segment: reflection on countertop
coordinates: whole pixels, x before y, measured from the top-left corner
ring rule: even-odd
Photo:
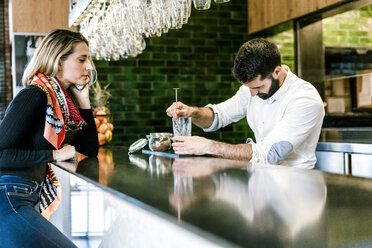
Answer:
[[[176,159],[173,164],[174,178],[174,193],[169,200],[173,207],[185,211],[194,202],[206,200],[210,202],[225,204],[231,206],[239,217],[236,221],[246,220],[245,226],[250,225],[246,232],[257,237],[270,237],[282,243],[292,242],[301,230],[317,222],[323,211],[326,198],[326,187],[324,179],[321,173],[310,173],[306,170],[299,169],[292,170],[285,167],[277,167],[247,164],[230,160],[196,158]],[[214,173],[220,169],[239,168],[245,171],[234,171],[222,173]],[[252,240],[247,239],[247,244]]]
[[[320,247],[361,244],[372,245],[372,238],[369,234],[372,218],[370,211],[372,204],[372,180],[336,175],[313,170],[253,164],[245,162],[209,157],[192,157],[170,158],[141,154],[127,155],[125,148],[101,149],[98,158],[81,158],[75,172],[57,169],[60,177],[68,179],[75,184],[61,182],[65,195],[61,209],[71,209],[71,212],[80,211],[78,216],[85,217],[84,221],[75,222],[77,214],[70,215],[70,225],[78,223],[85,225],[86,232],[77,239],[72,232],[73,228],[59,227],[74,240],[88,244],[92,247],[177,247],[183,246],[200,247]],[[85,203],[72,206],[78,202],[76,192],[81,192],[88,191],[78,197]],[[91,232],[96,226],[101,226],[99,232]],[[101,222],[101,225],[94,224],[93,219]],[[87,185],[81,187],[77,181]]]

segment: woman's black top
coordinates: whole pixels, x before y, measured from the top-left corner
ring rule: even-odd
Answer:
[[[14,175],[42,182],[46,174],[46,166],[47,162],[52,162],[53,158],[53,150],[56,150],[43,136],[44,131],[47,101],[46,94],[39,88],[35,86],[28,86],[20,91],[12,101],[6,110],[5,115],[0,125],[0,175]],[[80,114],[87,124],[80,131],[76,132],[73,139],[69,144],[74,145],[77,151],[87,156],[97,156],[98,150],[98,141],[96,127],[91,109],[80,109]]]

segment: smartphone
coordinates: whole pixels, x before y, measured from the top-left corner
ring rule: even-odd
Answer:
[[[76,88],[80,91],[85,87],[82,85],[75,85]]]
[[[97,73],[95,70],[90,73],[92,73],[91,75],[93,79],[94,80],[88,80],[89,86],[90,86],[96,82],[97,78]],[[84,85],[76,85],[75,83],[75,87],[80,91],[84,89],[83,88],[86,86]]]

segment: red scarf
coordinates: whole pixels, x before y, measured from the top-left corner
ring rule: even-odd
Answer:
[[[69,131],[71,126],[76,124],[75,129],[81,129],[82,126],[86,124],[79,113],[68,94],[59,84],[57,80],[49,80],[45,75],[36,72],[31,84],[37,86],[45,92],[47,97],[47,106],[45,122],[44,138],[57,149],[59,149],[66,136],[66,130]],[[47,164],[46,177],[43,182],[41,191],[39,204],[41,213],[46,219],[50,219],[51,214],[56,210],[60,203],[62,194],[61,189],[61,185],[52,168],[50,163]]]
[[[66,132],[70,130],[73,125],[77,126],[73,129],[80,129],[86,124],[74,104],[67,92],[59,85],[58,80],[49,79],[43,74],[36,72],[31,84],[37,86],[45,92],[47,96],[47,107],[45,127],[44,134],[44,138],[50,142],[58,150],[65,138]]]
[[[67,116],[68,120],[68,124],[69,123],[73,122],[79,126],[79,123],[84,123],[84,121],[80,114],[76,108],[73,102],[68,94],[66,90],[61,87],[62,90],[65,96],[66,102],[67,102],[67,106],[69,110],[69,114],[71,114]]]

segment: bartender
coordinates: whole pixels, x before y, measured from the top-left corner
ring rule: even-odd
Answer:
[[[234,76],[242,85],[233,97],[219,104],[209,104],[204,107],[189,106],[180,102],[173,103],[167,110],[167,115],[174,118],[183,117],[191,117],[194,124],[208,132],[217,130],[245,117],[255,136],[255,141],[249,138],[245,144],[229,144],[212,140],[197,136],[174,136],[173,150],[178,154],[189,154],[200,155],[207,154],[230,159],[247,160],[257,163],[262,163],[282,165],[294,165],[305,168],[313,168],[316,162],[315,151],[322,125],[324,114],[324,109],[321,97],[313,85],[301,79],[291,72],[287,65],[281,65],[281,57],[278,47],[273,43],[265,39],[257,38],[249,41],[241,46],[235,58],[233,72]]]

